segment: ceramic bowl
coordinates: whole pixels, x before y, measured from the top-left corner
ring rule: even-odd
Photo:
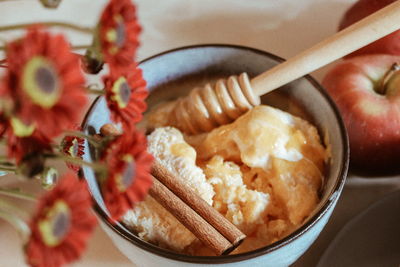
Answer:
[[[348,140],[344,125],[336,107],[322,87],[310,76],[305,76],[281,88],[274,93],[262,98],[262,102],[282,109],[306,118],[311,122],[316,125],[323,140],[329,144],[331,152],[331,158],[327,167],[324,186],[321,192],[321,201],[315,210],[299,228],[286,237],[270,245],[242,254],[214,257],[210,256],[204,257],[183,255],[163,249],[142,240],[121,224],[111,225],[108,220],[108,214],[93,172],[90,168],[83,168],[83,174],[89,185],[95,204],[95,209],[102,222],[102,226],[123,254],[138,266],[213,266],[217,265],[242,266],[286,266],[296,261],[311,245],[325,226],[332,212],[341,193],[347,175],[349,154]],[[282,59],[269,53],[245,47],[222,45],[201,45],[181,48],[163,53],[147,59],[140,63],[151,94],[148,100],[149,106],[154,105],[161,101],[173,99],[182,94],[187,94],[189,90],[207,80],[239,73],[247,72],[251,78],[279,63]],[[103,124],[110,122],[109,113],[104,98],[100,97],[94,103],[88,113],[83,124],[84,131],[91,134],[98,131]],[[92,161],[92,156],[86,145],[85,160]]]

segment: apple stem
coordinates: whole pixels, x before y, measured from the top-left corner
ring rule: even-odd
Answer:
[[[386,93],[387,87],[387,83],[391,78],[397,71],[400,71],[400,65],[396,62],[392,64],[390,68],[385,74],[381,81],[379,86],[377,92],[383,95]]]

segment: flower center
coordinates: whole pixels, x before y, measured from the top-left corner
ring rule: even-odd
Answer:
[[[116,38],[115,43],[118,48],[119,48],[123,47],[126,38],[125,33],[125,25],[123,21],[121,20],[117,20],[116,33]]]
[[[135,162],[134,161],[131,155],[126,155],[122,158],[126,163],[125,168],[118,178],[117,181],[117,185],[120,191],[120,192],[124,192],[133,184],[135,176],[136,170]]]
[[[52,63],[47,59],[40,56],[36,56],[31,59],[28,62],[25,66],[23,71],[22,82],[22,87],[25,93],[31,98],[32,102],[45,108],[50,108],[58,101],[61,92],[59,78],[56,72]]]
[[[43,241],[47,246],[52,247],[59,245],[63,241],[70,229],[71,224],[70,209],[66,203],[62,200],[58,200],[48,211],[44,219],[38,222],[38,227]]]
[[[77,139],[76,138],[72,140],[72,145],[70,147],[68,151],[70,155],[74,157],[78,157],[79,155],[79,143]]]
[[[112,89],[114,95],[112,98],[113,101],[117,102],[119,108],[123,109],[123,108],[127,107],[131,97],[131,88],[124,77],[119,77],[114,83]]]
[[[110,49],[110,53],[112,54],[116,54],[124,45],[126,38],[126,31],[124,22],[123,18],[119,15],[114,18],[116,24],[115,28],[109,30],[107,33],[106,37],[108,41],[114,44]]]
[[[10,123],[14,134],[18,137],[27,137],[31,136],[35,129],[35,126],[32,124],[28,125],[23,122],[19,119],[15,117],[13,117],[10,119]]]

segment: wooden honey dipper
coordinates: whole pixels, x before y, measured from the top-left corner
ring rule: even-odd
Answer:
[[[395,31],[400,28],[400,1],[397,1],[347,28],[320,42],[290,59],[272,68],[250,80],[247,74],[243,73],[238,76],[231,76],[226,79],[219,79],[213,88],[209,83],[202,88],[196,88],[187,96],[178,100],[172,110],[170,124],[189,134],[195,134],[209,131],[218,126],[229,123],[253,107],[260,104],[260,96],[307,74]]]

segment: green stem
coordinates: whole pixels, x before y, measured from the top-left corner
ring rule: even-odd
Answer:
[[[5,170],[9,171],[10,170],[14,170],[15,172],[16,166],[13,162],[10,162],[8,157],[4,155],[0,155],[0,170]],[[8,169],[4,169],[1,167],[10,168]]]
[[[87,49],[91,47],[91,45],[72,45],[71,48],[72,50]],[[0,46],[0,51],[2,51],[6,50],[6,46]],[[5,67],[8,65],[4,65],[1,61],[0,64],[1,67]]]
[[[91,47],[93,45],[72,45],[71,48],[72,49],[76,50],[83,49],[87,49]]]
[[[5,200],[0,198],[0,210],[6,211],[9,212],[13,212],[15,211],[19,213],[23,216],[29,217],[29,213],[25,210],[21,208],[16,205]]]
[[[59,157],[63,160],[67,161],[74,164],[81,165],[81,166],[84,165],[90,167],[94,170],[99,171],[105,171],[106,169],[106,167],[98,163],[96,163],[88,162],[78,158],[71,157],[64,155],[60,154]]]
[[[90,94],[99,95],[104,95],[105,93],[103,90],[93,89],[89,87],[87,89],[86,87],[86,91]]]
[[[8,31],[26,28],[30,26],[37,25],[41,25],[49,27],[59,27],[66,28],[84,33],[89,34],[94,34],[95,29],[89,27],[85,27],[77,25],[64,22],[48,21],[48,22],[28,23],[17,24],[5,26],[0,26],[0,32],[4,31]]]
[[[16,198],[26,200],[32,201],[36,201],[36,200],[35,196],[25,192],[23,192],[18,188],[0,188],[0,195],[2,195]]]
[[[95,170],[100,171],[106,171],[106,167],[98,163],[88,162],[81,159],[80,158],[72,157],[62,154],[47,154],[44,156],[55,158],[57,158],[68,162],[71,163],[82,166],[83,165],[90,167]]]
[[[1,168],[5,167],[6,168],[12,168],[16,169],[16,165],[15,167],[14,163],[8,162],[3,162],[5,161],[1,162],[0,163],[0,171],[1,169]],[[4,171],[6,171],[5,169]],[[8,169],[7,171],[9,171]]]
[[[62,145],[61,144],[57,144],[53,143],[52,142],[51,147],[58,151],[60,151],[62,149]]]
[[[1,161],[0,159],[0,166],[8,167],[8,168],[12,167],[16,167],[14,163],[6,161]]]
[[[94,138],[95,137],[82,133],[84,132],[74,131],[65,131],[65,135],[69,136],[73,136],[85,139],[89,142],[94,146],[97,148],[101,147],[101,145],[98,140]]]
[[[17,170],[16,166],[13,164],[9,162],[0,162],[0,171],[3,171],[11,173],[15,173]]]
[[[5,155],[0,155],[0,161],[8,160],[8,157]]]
[[[2,177],[3,176],[9,173],[16,173],[16,168],[9,168],[2,166],[0,166],[0,172],[6,172],[6,174],[2,173]]]
[[[14,227],[20,235],[23,241],[26,242],[28,239],[30,235],[30,229],[26,222],[17,216],[13,214],[0,210],[0,218],[4,220]]]

